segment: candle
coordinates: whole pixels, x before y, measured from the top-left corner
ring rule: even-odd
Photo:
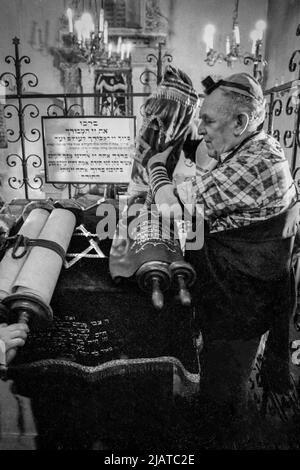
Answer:
[[[236,44],[239,45],[240,43],[240,34],[239,27],[236,23],[236,25],[234,25],[234,35]]]
[[[112,54],[112,45],[113,47],[112,43],[109,43],[108,48],[108,57],[110,58]]]
[[[108,42],[108,22],[106,21],[104,21],[104,34],[103,38],[104,44],[107,44]]]
[[[226,41],[226,54],[227,56],[230,52],[230,40],[229,36],[227,36]]]
[[[75,21],[74,27],[77,35],[78,41],[81,42],[82,40],[82,26],[83,28],[82,21],[80,20],[76,20],[78,21]]]
[[[121,48],[121,60],[125,59],[124,58],[125,52],[125,45],[126,44],[122,43]]]
[[[128,59],[130,56],[131,47],[131,43],[129,41],[126,45],[126,58]]]
[[[121,50],[122,40],[121,36],[118,37],[117,48],[117,53],[120,54]]]
[[[258,38],[258,32],[255,30],[253,30],[250,34],[250,38],[252,41],[252,47],[251,52],[254,56],[255,55],[256,47],[256,42]]]
[[[213,42],[215,29],[214,25],[210,24],[209,24],[205,26],[204,32],[203,39],[206,44],[206,52],[209,52],[211,48],[212,50],[213,48]]]
[[[72,9],[68,8],[66,12],[66,14],[68,18],[69,29],[69,33],[73,33],[73,19],[72,21],[73,16]]]
[[[99,22],[99,32],[103,32],[104,28],[104,9],[102,8],[100,9]]]

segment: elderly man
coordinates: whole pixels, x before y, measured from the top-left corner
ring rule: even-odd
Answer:
[[[205,229],[204,246],[200,251],[186,251],[186,257],[197,270],[198,281],[194,291],[195,317],[204,339],[201,370],[202,374],[200,403],[208,434],[210,425],[214,434],[220,438],[213,444],[225,448],[230,439],[238,439],[246,404],[246,386],[251,368],[262,334],[268,332],[267,351],[264,367],[264,387],[284,390],[288,376],[288,324],[293,305],[291,270],[291,255],[298,219],[299,210],[296,203],[296,189],[283,151],[278,142],[262,130],[265,114],[265,103],[261,87],[255,79],[246,73],[232,75],[215,83],[210,77],[203,81],[206,94],[200,113],[200,123],[198,131],[203,137],[207,148],[207,170],[198,168],[193,183],[192,200],[182,188],[175,192],[165,167],[171,148],[151,157],[147,164],[150,185],[157,205],[163,213],[171,209],[178,213],[178,193],[182,203],[194,203],[202,206],[204,210]]]

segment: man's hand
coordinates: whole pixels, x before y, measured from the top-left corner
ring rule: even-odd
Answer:
[[[158,210],[162,215],[162,216],[166,218],[170,218],[170,215],[176,219],[182,219],[182,208],[177,197],[175,195],[173,191],[173,185],[167,185],[158,189],[155,196],[155,202],[157,206]]]
[[[24,346],[29,330],[28,325],[23,323],[17,323],[8,325],[5,323],[0,324],[0,340],[4,341],[6,352],[6,363],[8,363],[13,359],[16,354],[16,348]]]

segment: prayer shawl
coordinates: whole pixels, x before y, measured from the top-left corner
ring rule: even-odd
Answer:
[[[148,176],[145,168],[149,159],[154,155],[163,151],[170,146],[175,146],[167,162],[167,168],[170,178],[180,156],[180,152],[185,139],[186,132],[192,119],[198,103],[198,96],[188,76],[180,70],[169,65],[166,67],[163,78],[156,91],[146,101],[144,107],[144,117],[142,125],[136,140],[136,145],[134,161],[130,183],[128,189],[129,199],[137,196],[144,195],[144,200],[148,193],[147,201],[151,204],[152,200],[151,192],[149,188]]]

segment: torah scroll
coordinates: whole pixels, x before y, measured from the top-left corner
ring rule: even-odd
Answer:
[[[28,256],[29,252],[20,258],[12,258],[13,246],[6,251],[6,252],[0,264],[0,301],[12,293],[12,287],[15,280],[26,260]],[[41,208],[32,210],[19,230],[18,234],[31,239],[37,238],[45,224],[49,216],[49,211]],[[24,249],[22,246],[15,251],[15,255],[19,256]]]
[[[32,249],[14,283],[12,291],[17,294],[26,294],[33,295],[39,298],[48,305],[51,299],[62,267],[63,261],[62,257],[55,251],[46,247],[36,246]],[[76,216],[69,210],[57,208],[53,210],[46,223],[39,235],[39,239],[52,241],[58,244],[66,252],[70,242],[76,223]]]

